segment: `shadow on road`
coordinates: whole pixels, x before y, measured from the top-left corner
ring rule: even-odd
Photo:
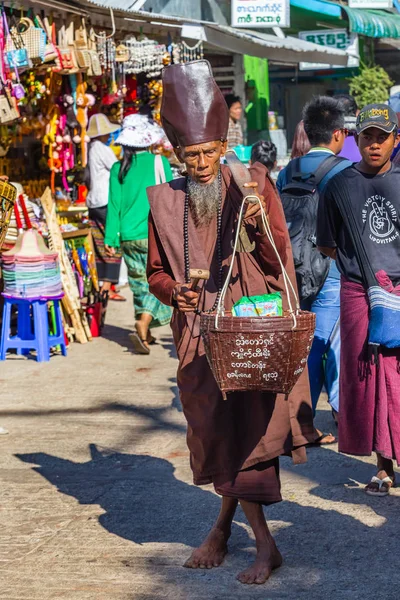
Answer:
[[[159,338],[158,343],[160,343],[163,347],[163,349],[169,353],[169,357],[177,359],[177,357],[176,348],[171,335],[164,335]]]
[[[351,457],[344,457],[328,450],[316,449],[311,451],[308,465],[292,466],[288,459],[283,459],[283,470],[294,472],[297,477],[304,477],[318,484],[311,491],[311,496],[305,492],[266,509],[268,520],[275,522],[275,539],[285,558],[285,564],[290,570],[284,569],[274,576],[274,583],[279,582],[279,595],[271,594],[270,598],[301,598],[305,597],[319,599],[325,597],[361,598],[359,570],[363,563],[363,590],[366,585],[372,597],[379,597],[382,581],[376,574],[376,570],[366,568],[371,558],[371,549],[379,549],[380,561],[389,563],[398,554],[398,542],[395,534],[399,499],[395,497],[380,499],[368,498],[359,487],[351,487],[352,479],[364,481],[370,477],[371,466]],[[107,450],[101,451],[91,443],[91,461],[79,463],[42,453],[16,455],[21,461],[35,465],[33,469],[46,479],[62,493],[76,498],[81,504],[97,504],[104,510],[98,521],[107,531],[137,544],[151,543],[183,544],[194,547],[201,542],[218,512],[220,500],[208,490],[189,485],[175,478],[173,465],[166,460],[144,455],[130,455]],[[244,517],[240,510],[236,515],[232,538],[233,560],[249,562],[248,548],[254,546],[247,529],[243,529]],[[368,505],[371,511],[359,516],[356,505]],[[340,596],[340,590],[345,590],[348,595]],[[158,568],[148,563],[147,569]],[[346,511],[346,504],[355,505]],[[186,581],[192,581],[189,576],[184,575]],[[156,576],[170,577],[167,573]],[[289,595],[296,590],[296,596]],[[166,549],[166,561],[169,555]]]
[[[200,488],[189,485],[175,478],[173,465],[166,460],[144,455],[132,455],[107,451],[102,452],[94,445],[90,444],[91,460],[85,463],[79,463],[42,453],[16,455],[20,460],[35,465],[34,470],[44,477],[62,493],[74,497],[82,504],[98,504],[106,512],[99,517],[100,524],[109,532],[136,543],[141,544],[150,542],[179,543],[191,546],[200,543],[210,523],[210,515],[217,515],[219,507],[219,499],[213,494]],[[193,512],[197,516],[193,520]]]
[[[102,337],[108,340],[118,344],[123,348],[133,353],[133,346],[128,337],[130,333],[132,333],[133,329],[128,329],[106,323],[102,331]]]

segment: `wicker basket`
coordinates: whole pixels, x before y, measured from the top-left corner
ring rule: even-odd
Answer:
[[[239,217],[231,265],[221,294],[216,312],[212,314],[202,313],[200,323],[200,327],[208,362],[225,399],[228,392],[241,391],[264,391],[289,394],[305,368],[313,339],[315,327],[315,314],[300,310],[297,295],[277,251],[270,228],[261,203],[256,196],[248,196],[243,200]],[[269,240],[275,251],[281,267],[289,306],[289,310],[281,317],[237,317],[224,314],[224,300],[231,276],[245,204],[250,198],[254,198],[261,206],[264,228]]]
[[[215,314],[202,314],[200,328],[210,366],[220,389],[224,393],[235,391],[265,391],[288,394],[290,393],[305,367],[313,339],[315,324],[315,314],[308,312],[300,312],[296,318],[296,327],[293,329],[293,320],[290,314],[283,317],[238,317],[228,316],[220,317],[217,329],[215,325]]]

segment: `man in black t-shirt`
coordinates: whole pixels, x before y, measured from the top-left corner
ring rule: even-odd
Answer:
[[[398,367],[400,359],[400,349],[387,350],[379,348],[379,365],[371,363],[367,350],[369,304],[351,238],[335,199],[341,196],[350,199],[357,227],[370,262],[375,273],[381,272],[378,279],[390,292],[400,281],[400,168],[391,164],[390,158],[394,148],[399,142],[397,114],[385,104],[371,104],[361,110],[356,123],[356,140],[362,157],[361,161],[343,171],[330,180],[320,201],[318,216],[317,242],[321,252],[336,259],[342,278],[341,293],[341,337],[342,347],[340,385],[339,450],[347,454],[368,455],[376,451],[378,473],[365,488],[368,494],[379,496],[387,495],[394,482],[393,458],[400,462],[400,373]]]

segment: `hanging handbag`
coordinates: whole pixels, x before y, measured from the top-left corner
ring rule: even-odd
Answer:
[[[24,45],[23,41],[16,28],[14,28],[10,31],[7,17],[4,11],[2,11],[2,16],[4,25],[4,29],[6,37],[6,42],[4,50],[4,61],[9,69],[16,68],[28,68],[32,67],[32,63],[29,58],[27,50]]]
[[[58,38],[59,42],[58,46],[59,58],[59,71],[63,74],[71,74],[78,73],[79,69],[76,57],[75,50],[73,43],[73,23],[67,28],[63,25],[59,31]]]
[[[21,38],[28,53],[28,57],[34,62],[43,62],[45,55],[46,39],[47,37],[45,32],[41,27],[37,27],[31,19],[24,17],[19,22],[17,26],[17,30]]]
[[[82,21],[80,27],[76,30],[75,35],[75,41],[74,43],[77,61],[79,68],[83,70],[87,70],[91,68],[91,54],[88,47],[88,40],[86,28],[84,19],[82,17]]]
[[[383,289],[378,282],[364,246],[353,209],[351,199],[344,184],[335,190],[335,200],[340,211],[344,223],[349,233],[363,280],[363,284],[367,291],[370,309],[369,314],[368,343],[374,350],[373,354],[377,356],[378,347],[395,348],[400,347],[400,297]],[[333,181],[334,186],[338,185],[337,181]]]
[[[42,21],[40,17],[36,15],[35,19],[40,27],[44,30],[46,34],[46,38],[45,53],[43,61],[45,63],[55,62],[58,57],[58,53],[54,43],[53,44],[52,30],[52,26],[50,26],[49,21],[47,17]]]
[[[97,50],[97,46],[95,38],[94,30],[91,28],[88,40],[88,49],[90,54],[91,64],[88,70],[88,76],[93,77],[97,77],[102,75],[102,68],[99,55]]]
[[[19,110],[18,110],[16,98],[12,97],[7,87],[1,82],[2,91],[4,92],[0,96],[0,123],[4,125],[12,122],[18,119],[20,116]]]

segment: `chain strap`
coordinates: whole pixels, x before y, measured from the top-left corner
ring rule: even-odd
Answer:
[[[195,310],[195,314],[199,315],[202,311],[208,314],[215,311],[219,303],[220,297],[222,290],[222,242],[221,237],[222,215],[222,180],[221,169],[218,175],[219,189],[219,193],[217,215],[217,240],[216,244],[217,250],[218,272],[218,289],[215,301],[212,307],[205,311]],[[185,277],[185,283],[190,284],[190,267],[189,244],[189,234],[188,230],[189,216],[189,199],[188,178],[186,178],[186,190],[184,212],[183,232],[184,236],[184,255]]]

